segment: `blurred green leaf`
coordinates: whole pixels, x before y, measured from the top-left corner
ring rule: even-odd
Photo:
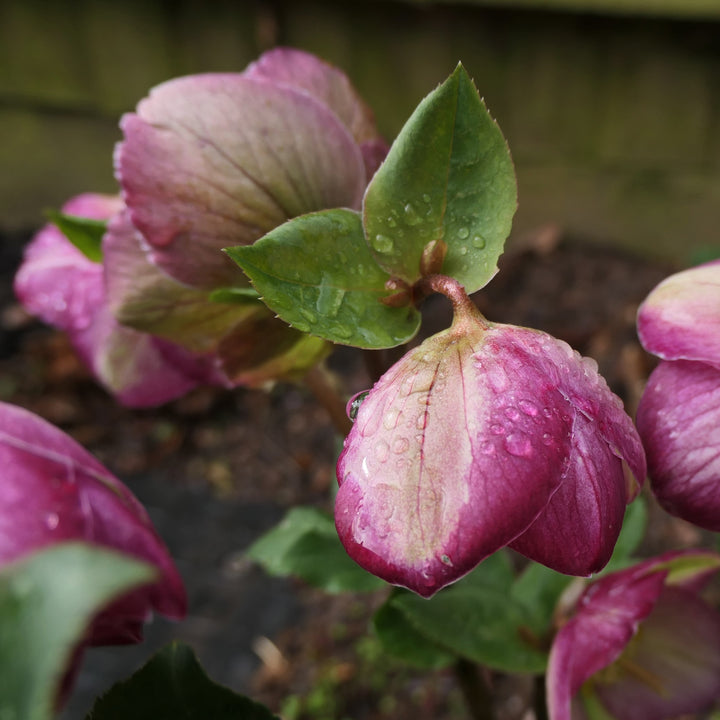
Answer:
[[[52,717],[58,689],[72,657],[94,615],[116,597],[153,580],[155,573],[151,566],[109,550],[78,543],[62,543],[34,553],[13,564],[6,565],[0,573],[0,718],[23,720],[44,720]]]
[[[95,262],[102,262],[102,239],[107,227],[107,222],[99,220],[66,214],[55,210],[48,210],[44,213],[48,219],[59,228],[69,241],[89,259]]]
[[[378,610],[373,617],[374,629],[386,653],[400,660],[413,667],[424,669],[438,669],[446,667],[454,663],[457,658],[453,653],[430,640],[412,624],[403,612],[386,601]]]
[[[524,605],[527,609],[528,628],[538,638],[546,638],[550,631],[554,612],[558,601],[565,588],[576,578],[556,572],[545,566],[531,561],[526,567],[514,583],[511,592],[513,598]]]
[[[307,582],[328,592],[371,592],[388,586],[385,582],[364,570],[348,556],[338,537],[332,516],[313,508],[301,507],[292,509],[278,525],[256,541],[247,551],[248,557],[257,562],[270,574],[277,576],[298,576]]]
[[[126,681],[117,684],[97,702],[86,720],[178,720],[279,720],[267,708],[210,680],[200,665],[191,649],[184,645],[175,643],[158,652],[150,661]]]
[[[647,507],[644,498],[640,496],[627,506],[624,517],[623,525],[611,558],[603,573],[617,570],[629,564],[633,553],[637,548],[644,537],[647,525]]]
[[[534,648],[525,638],[524,629],[530,627],[532,619],[527,607],[506,592],[492,586],[484,588],[479,585],[449,587],[428,600],[410,593],[395,595],[390,601],[390,606],[402,613],[418,632],[452,653],[501,671],[539,673],[544,671],[546,664],[546,654]]]
[[[374,349],[393,347],[409,340],[419,329],[420,313],[412,306],[390,307],[380,301],[391,293],[384,286],[390,276],[378,266],[365,243],[360,215],[352,210],[335,209],[297,217],[276,228],[252,245],[226,248],[226,252],[246,273],[266,304],[283,320],[299,330],[341,344]]]
[[[368,242],[377,261],[387,272],[412,284],[420,278],[420,263],[424,248],[432,241],[441,240],[448,246],[442,272],[459,280],[470,294],[483,287],[494,275],[517,205],[515,173],[507,145],[497,125],[488,112],[467,72],[460,64],[449,78],[421,102],[395,140],[384,163],[376,173],[366,191],[363,222]]]

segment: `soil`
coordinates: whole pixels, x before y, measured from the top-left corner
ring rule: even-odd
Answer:
[[[467,717],[452,673],[419,673],[383,658],[368,626],[370,616],[384,596],[327,595],[294,580],[270,578],[244,558],[243,550],[294,506],[304,504],[327,507],[337,448],[333,427],[322,408],[302,386],[277,386],[271,391],[200,389],[164,407],[143,411],[124,409],[96,385],[78,361],[64,336],[28,317],[12,296],[11,282],[26,236],[5,237],[0,246],[0,399],[34,410],[75,437],[130,486],[146,506],[188,583],[190,617],[176,626],[158,619],[148,627],[143,646],[88,651],[75,693],[63,718],[83,718],[97,695],[144,663],[154,650],[174,638],[191,644],[212,679],[255,697],[286,718],[325,720],[440,720]],[[582,353],[594,357],[611,386],[632,412],[654,361],[639,347],[634,328],[635,311],[646,293],[672,269],[560,234],[555,228],[545,228],[515,244],[501,260],[499,275],[474,299],[489,319],[539,328],[565,340]],[[340,347],[329,362],[352,393],[369,385],[361,351]],[[526,718],[527,685],[491,676],[503,720]],[[683,523],[666,522],[645,542],[678,547],[697,542],[697,533]],[[450,308],[443,298],[426,302],[424,333],[447,326]]]

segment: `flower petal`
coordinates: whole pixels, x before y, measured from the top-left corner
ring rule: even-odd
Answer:
[[[574,575],[589,575],[602,569],[610,559],[622,525],[627,498],[625,477],[620,459],[614,455],[604,439],[597,434],[593,423],[578,412],[574,420],[570,461],[566,467],[561,486],[532,525],[510,545],[516,551],[559,572]]]
[[[679,360],[661,363],[652,373],[638,408],[637,425],[647,451],[652,489],[662,506],[670,513],[709,530],[720,531],[720,439],[717,434],[720,423],[720,370],[704,363]]]
[[[242,277],[240,269],[219,251],[224,247],[248,244],[291,217],[315,210],[336,207],[359,207],[366,182],[363,158],[356,142],[335,114],[311,95],[263,79],[228,73],[198,75],[172,80],[157,87],[138,106],[136,114],[125,115],[121,123],[125,137],[116,150],[116,171],[132,221],[152,248],[152,259],[175,279],[203,288],[230,286]]]
[[[704,711],[720,694],[720,614],[692,593],[680,589],[667,587],[662,593],[649,616],[642,623],[641,630],[622,655],[608,678],[601,676],[595,680],[595,689],[602,702],[618,720],[655,720]]]
[[[172,618],[182,618],[186,609],[186,599],[182,581],[162,541],[153,528],[143,507],[124,485],[111,475],[100,463],[69,437],[42,419],[23,409],[0,402],[0,464],[3,468],[3,481],[0,485],[0,562],[10,562],[33,550],[66,540],[81,540],[116,549],[158,567],[162,580],[152,585],[135,591],[121,601],[122,612],[108,608],[97,620],[98,636],[90,635],[90,642],[126,642],[151,610],[155,610]]]
[[[714,261],[670,276],[661,282],[649,295],[639,309],[637,323],[639,337],[646,350],[666,360],[676,360],[680,359],[701,361],[720,365],[720,334],[718,330],[720,323],[720,261]]]
[[[142,248],[140,236],[130,222],[128,212],[121,212],[110,222],[103,243],[105,278],[110,310],[119,322],[141,331],[170,340],[196,353],[203,353],[215,350],[222,337],[238,323],[258,312],[268,312],[260,301],[243,305],[212,302],[207,290],[199,290],[177,282],[148,261],[146,250]]]

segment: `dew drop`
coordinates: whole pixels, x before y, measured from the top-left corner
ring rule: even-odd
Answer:
[[[486,241],[483,237],[479,235],[475,235],[472,240],[472,244],[474,248],[479,249],[483,249],[486,245]]]
[[[553,438],[551,434],[549,433],[544,433],[542,436],[542,443],[547,446],[549,446],[553,444]]]
[[[408,450],[409,446],[409,442],[407,438],[402,436],[396,438],[393,442],[392,449],[393,453],[398,454],[403,454]]]
[[[427,415],[424,411],[417,416],[416,423],[417,430],[421,430],[425,429],[427,422]]]
[[[459,227],[457,234],[460,239],[464,239],[468,238],[470,233],[468,228],[466,227],[461,227],[460,229]]]
[[[385,414],[383,418],[383,424],[386,430],[391,430],[397,427],[398,422],[400,415],[400,411],[396,408],[390,408]]]
[[[346,406],[346,412],[349,419],[354,422],[356,420],[359,409],[363,402],[370,392],[368,389],[357,393],[349,400]]]
[[[395,219],[391,216],[390,215],[387,219],[387,223],[390,228],[394,228],[397,224]]]
[[[405,217],[408,224],[412,226],[412,225],[416,225],[422,222],[422,218],[420,217],[415,209],[411,203],[407,203],[404,208]]]
[[[391,237],[381,234],[377,234],[374,239],[372,243],[375,250],[380,253],[391,253],[394,248],[394,243]]]
[[[461,246],[459,249],[459,253],[462,255],[466,255],[468,252],[468,248],[465,246]]]
[[[448,555],[444,554],[442,555],[441,556],[441,562],[444,564],[449,566],[450,567],[454,567],[453,563],[451,559]]]
[[[538,414],[538,409],[536,405],[531,401],[523,399],[519,401],[518,405],[524,414],[530,417],[536,417]]]
[[[379,462],[383,463],[387,460],[389,453],[389,445],[385,441],[381,440],[376,444],[374,450],[375,456]]]
[[[431,198],[429,194],[425,193],[426,194],[423,194],[422,198],[425,203],[429,203],[431,200]]]
[[[520,457],[527,457],[531,455],[533,450],[529,437],[521,433],[511,433],[505,440],[505,449],[512,455]]]
[[[44,523],[48,530],[54,530],[58,527],[59,523],[59,515],[56,513],[49,513],[45,516]]]
[[[509,406],[504,409],[504,413],[507,418],[513,421],[519,420],[520,415],[519,411],[514,406]]]
[[[485,455],[493,455],[495,452],[495,447],[493,443],[483,443],[480,448],[480,452]]]
[[[330,327],[330,331],[339,338],[344,339],[350,338],[352,335],[352,331],[345,326],[333,325],[335,326]]]
[[[548,407],[544,407],[542,411],[542,414],[547,418],[551,418],[553,414],[552,409]]]
[[[504,433],[505,431],[505,427],[500,424],[496,423],[491,425],[490,426],[490,432],[495,435],[500,435]]]

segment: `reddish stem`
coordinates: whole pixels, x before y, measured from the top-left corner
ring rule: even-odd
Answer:
[[[449,298],[452,303],[455,318],[454,324],[459,321],[470,319],[481,324],[486,330],[490,327],[485,319],[468,295],[463,285],[453,278],[439,274],[432,274],[422,278],[416,283],[415,288],[419,296],[423,297],[434,292],[442,294]]]

